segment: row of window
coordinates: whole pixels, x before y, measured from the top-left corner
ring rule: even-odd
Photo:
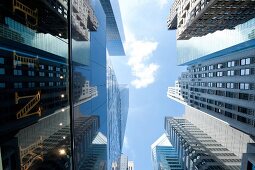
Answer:
[[[224,83],[220,82],[207,82],[209,83],[203,82],[194,82],[196,83],[191,83],[191,86],[195,86],[208,87],[225,88],[230,89],[234,89],[249,90],[253,89],[253,83],[243,83],[245,82],[238,83],[228,82]],[[190,90],[191,91],[196,91],[196,88],[191,87]]]
[[[249,125],[253,125],[255,128],[255,122],[252,120],[248,118],[238,115],[232,113],[221,109],[219,108],[215,108],[209,105],[208,105],[201,103],[191,101],[192,105],[191,103],[192,106],[196,105],[197,107],[206,109],[212,111],[216,113],[218,113],[227,117],[234,119],[238,121]]]
[[[240,106],[233,105],[228,103],[225,103],[220,101],[216,101],[211,99],[207,99],[203,97],[200,97],[199,99],[200,101],[208,103],[214,105],[221,107],[227,108],[228,109],[238,111],[238,112],[250,115],[254,115],[255,111],[252,109]],[[197,98],[198,99],[197,95],[195,98],[195,99]],[[198,101],[194,101],[194,103],[196,102]],[[191,99],[194,98],[193,96]],[[191,101],[193,101],[192,99]]]
[[[254,70],[249,68],[243,68],[245,69],[235,70],[222,71],[214,72],[204,73],[191,75],[190,78],[198,78],[213,77],[231,76],[239,75],[242,76],[250,75],[254,74]]]
[[[22,70],[14,69],[14,70],[13,74],[17,76],[21,76],[23,73],[23,71]],[[35,76],[35,72],[30,70],[27,71],[28,74],[26,75],[31,76]],[[44,77],[47,73],[43,72],[39,72],[39,76],[42,77]],[[62,76],[58,73],[57,74],[56,72],[55,77],[63,79],[61,78],[65,78]],[[54,73],[48,73],[48,78],[49,77],[54,77]]]
[[[46,82],[41,82],[37,85],[40,87],[50,86],[48,87],[57,86],[61,86],[61,84],[64,86],[66,86],[66,82],[50,82],[44,83]],[[14,82],[14,88],[25,88],[25,86],[23,85],[27,84],[26,88],[27,87],[35,87],[37,83],[33,82],[24,83],[20,82],[16,82],[15,84]],[[0,83],[0,88],[5,88],[6,86],[6,84],[4,83]]]
[[[39,68],[42,70],[44,70],[46,66],[41,64],[40,63]],[[54,69],[54,67],[52,66],[48,66],[48,70],[51,71],[53,71]],[[56,71],[60,71],[62,69],[60,67],[55,67],[55,72]],[[66,72],[66,68],[62,68],[63,73],[64,72]]]
[[[243,93],[233,92],[217,90],[207,89],[199,89],[195,91],[203,93],[205,93],[213,95],[221,96],[230,98],[234,98],[244,100],[248,100],[252,101],[255,100],[255,96],[253,94]],[[188,99],[188,93],[186,92],[182,92],[182,94],[183,98]],[[192,98],[194,97],[192,93],[191,93],[190,97]],[[198,100],[198,98],[196,95],[195,98],[196,99]],[[199,100],[203,101],[201,99],[201,98]]]
[[[59,67],[55,67],[55,68],[54,70],[54,66],[47,66],[47,69],[50,71],[61,71],[61,68]],[[22,62],[18,60],[15,60],[13,61],[14,67],[19,66],[23,65],[22,64]],[[27,64],[29,68],[33,68],[35,67],[35,63],[28,62]],[[42,64],[41,65],[40,63],[39,68],[42,70],[46,69],[46,66]],[[4,58],[0,58],[0,64],[4,64]],[[66,68],[62,68],[62,71],[65,72],[66,72]]]
[[[199,67],[196,68],[191,70],[193,72],[197,72],[211,70],[217,69],[228,68],[240,65],[240,66],[249,65],[253,63],[253,58],[251,57],[247,57],[249,58],[245,58],[238,60],[234,60],[223,63],[220,63],[207,66]]]

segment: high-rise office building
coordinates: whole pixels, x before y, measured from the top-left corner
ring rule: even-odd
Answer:
[[[129,105],[129,89],[127,85],[121,84],[120,86],[120,90],[121,106],[121,147],[123,146],[125,133],[126,126],[128,113]]]
[[[234,29],[234,27],[247,21],[255,17],[254,8],[255,10],[255,5],[253,1],[229,1],[207,0],[199,0],[195,1],[189,0],[175,0],[171,8],[169,17],[168,22],[168,29],[177,29],[177,39],[181,40],[184,39],[189,39],[192,37],[196,37],[203,36],[209,33],[212,33],[218,30],[229,29]]]
[[[128,170],[134,170],[134,161],[128,161]]]
[[[168,95],[170,97],[177,98],[183,102],[193,107],[205,112],[226,122],[231,126],[255,137],[255,108],[254,104],[255,100],[255,95],[254,60],[255,46],[244,46],[240,44],[237,46],[233,47],[211,54],[212,58],[211,60],[206,60],[202,62],[197,62],[191,65],[187,68],[187,72],[182,73],[182,74],[178,81],[180,86],[173,88],[169,88]],[[178,88],[179,95],[177,94],[171,89],[175,89]],[[238,51],[230,52],[233,50],[238,49]]]
[[[114,10],[119,12],[117,3],[109,0],[18,0],[0,2],[0,105],[1,120],[0,127],[0,169],[26,169],[50,168],[54,167],[58,169],[107,169],[110,164],[108,158],[111,152],[108,152],[109,142],[114,137],[109,130],[113,124],[121,124],[114,120],[110,123],[107,121],[111,119],[107,103],[107,64],[106,59],[107,53],[120,56],[125,54],[122,43],[123,37],[121,18],[115,19]],[[110,45],[113,41],[119,45],[115,46]],[[116,98],[116,103],[120,103],[120,98]]]
[[[165,120],[165,129],[168,135],[170,141],[173,146],[176,150],[178,156],[181,160],[185,168],[190,169],[219,169],[223,170],[236,169],[240,169],[241,165],[241,159],[239,158],[233,153],[219,143],[204,132],[200,129],[191,123],[187,120],[182,118],[178,118],[166,117]]]
[[[128,158],[129,157],[123,154],[121,154],[121,157],[120,155],[118,166],[116,166],[113,168],[111,169],[116,170],[134,170],[134,163],[133,161],[129,161]]]
[[[208,1],[201,0],[197,1],[181,1],[175,0],[172,6],[168,22],[168,26],[170,30],[177,29],[176,33],[177,35],[177,61],[179,65],[192,65],[194,60],[198,60],[202,57],[221,50],[249,41],[254,39],[254,31],[255,25],[254,12],[254,2],[250,1],[244,2],[232,2],[212,0]]]
[[[107,89],[108,93],[107,98],[108,104],[107,102],[108,112],[108,136],[109,142],[108,147],[109,155],[108,159],[109,165],[108,169],[109,168],[113,167],[116,162],[121,156],[122,147],[124,139],[125,128],[127,119],[128,109],[128,102],[129,96],[128,89],[127,87],[123,88],[124,87],[119,86],[117,79],[112,66],[109,60],[108,59],[107,70]]]
[[[177,150],[173,147],[168,138],[166,134],[165,133],[155,141],[151,146],[151,152],[152,156],[153,168],[155,170],[166,170],[171,169],[178,170],[182,170],[184,169],[183,164],[181,161],[181,158],[179,158]]]
[[[122,154],[120,158],[120,166],[119,170],[127,170],[128,164],[128,157],[126,155]]]
[[[252,151],[247,151],[247,145],[252,146],[248,143],[254,143],[255,128],[254,115],[254,74],[254,53],[255,43],[254,36],[255,22],[253,10],[255,3],[251,1],[247,2],[251,4],[246,7],[246,3],[241,3],[222,1],[175,1],[171,10],[168,22],[169,29],[177,29],[177,59],[179,65],[188,66],[187,71],[183,73],[173,87],[168,88],[167,96],[172,99],[186,106],[186,112],[184,116],[188,121],[196,126],[233,153],[241,159],[245,154],[252,155]],[[247,15],[243,9],[246,9]]]

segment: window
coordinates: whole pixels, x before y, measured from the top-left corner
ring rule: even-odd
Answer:
[[[238,112],[244,113],[247,114],[248,112],[247,111],[248,109],[244,107],[238,106]]]
[[[213,70],[213,65],[209,65],[211,66],[208,66],[208,70]]]
[[[233,109],[233,105],[231,104],[225,103],[225,108],[232,110]]]
[[[45,68],[44,65],[40,65],[40,69],[44,69]]]
[[[45,75],[45,73],[43,72],[39,72],[39,76],[44,77]]]
[[[228,70],[227,72],[227,76],[234,76],[234,70]]]
[[[249,90],[249,83],[240,83],[240,89],[245,90]]]
[[[4,64],[4,58],[0,58],[0,64]]]
[[[235,98],[236,94],[237,93],[226,91],[226,97]]]
[[[206,73],[202,73],[201,76],[202,78],[206,77]]]
[[[223,72],[217,72],[217,77],[222,77],[223,76]]]
[[[221,83],[216,83],[216,87],[221,88],[223,87],[223,84]]]
[[[0,88],[5,88],[5,83],[0,83]]]
[[[29,82],[28,85],[30,88],[33,87],[35,87],[35,83],[33,82]]]
[[[213,73],[211,71],[209,74],[208,72],[208,77],[213,77]]]
[[[239,93],[239,99],[248,100],[249,98],[249,94],[243,93]]]
[[[53,77],[53,73],[48,73],[49,78],[50,77]]]
[[[223,68],[223,64],[219,63],[221,64],[217,64],[217,67],[218,69]]]
[[[34,68],[34,63],[28,63],[28,67],[30,68]]]
[[[40,87],[44,87],[45,85],[44,81],[43,83],[42,81],[40,84]]]
[[[225,111],[225,116],[232,118],[232,116],[233,114],[229,112]]]
[[[13,62],[14,66],[21,66],[21,61],[15,60]]]
[[[213,83],[211,82],[209,82],[208,85],[208,87],[213,87]]]
[[[227,88],[229,88],[233,89],[234,87],[234,83],[227,83],[226,87],[227,85]]]
[[[64,67],[63,70],[64,74],[66,71],[66,69]]]
[[[244,58],[246,59],[241,59],[240,63],[242,64],[240,65],[249,65],[250,63],[250,58]]]
[[[14,83],[14,88],[22,88],[22,83]]]
[[[215,108],[215,112],[217,113],[221,113],[223,111],[221,109],[217,108]]]
[[[235,66],[235,61],[229,61],[228,63],[228,67],[232,67]]]
[[[22,75],[22,70],[16,70],[15,68],[14,73],[14,75]]]
[[[246,75],[250,75],[250,69],[241,69],[240,73],[241,71],[240,75],[241,73],[241,76]]]
[[[48,66],[48,70],[52,71],[53,70],[53,66]]]
[[[53,86],[53,82],[49,82],[49,86]]]
[[[60,68],[58,67],[56,67],[56,71],[60,71]]]
[[[56,86],[60,86],[60,84],[62,83],[58,82],[57,81]]]
[[[248,118],[246,118],[242,116],[237,115],[237,120],[241,122],[249,124],[249,122]]]
[[[203,68],[202,66],[202,71],[206,71],[206,66],[204,66]]]
[[[4,68],[0,68],[0,75],[6,74],[5,73],[5,69]]]
[[[35,75],[34,71],[28,71],[28,76],[35,76]]]

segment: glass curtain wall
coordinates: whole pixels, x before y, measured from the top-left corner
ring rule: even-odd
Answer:
[[[71,169],[71,159],[72,159],[70,142],[71,137],[70,130],[69,82],[68,47],[68,4],[67,0],[5,0],[0,2],[0,152],[0,169],[6,170],[10,170],[22,169],[26,170],[35,169]]]
[[[72,59],[73,85],[72,89],[73,95],[72,105],[74,106],[73,112],[73,116],[74,153],[75,169],[95,169],[102,170],[107,169],[107,102],[106,79],[106,16],[99,0],[72,0],[72,11],[71,15],[72,31],[72,38],[71,42],[72,48]]]

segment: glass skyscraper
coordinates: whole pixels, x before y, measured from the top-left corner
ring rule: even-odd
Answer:
[[[106,169],[112,165],[108,160],[114,161],[121,152],[121,126],[120,122],[121,108],[120,104],[109,109],[109,92],[107,88],[108,81],[107,72],[107,53],[120,56],[125,54],[122,43],[124,37],[119,34],[123,32],[121,25],[121,18],[116,20],[110,0],[71,0],[8,0],[0,2],[0,116],[1,120],[0,127],[0,169],[22,169],[26,170],[35,169]],[[112,134],[111,128],[115,125],[119,126],[117,140],[114,139],[116,134]],[[114,36],[118,46],[111,46],[111,36]],[[112,95],[116,103],[121,103],[119,95]],[[111,150],[116,151],[116,156],[111,158]],[[116,3],[113,8],[118,9]],[[111,119],[116,115],[118,119]],[[117,145],[119,149],[112,148]],[[114,114],[111,110],[115,110]]]
[[[179,158],[178,153],[175,147],[173,147],[168,138],[165,132],[164,134],[155,141],[151,146],[151,150],[153,166],[154,170],[167,170],[171,169],[176,170],[183,170],[184,168],[182,161],[181,163],[181,158]]]

